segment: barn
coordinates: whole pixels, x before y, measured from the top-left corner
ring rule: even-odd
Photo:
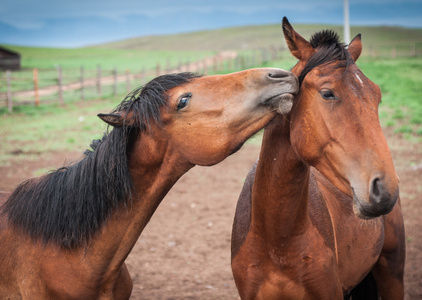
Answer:
[[[18,53],[2,46],[0,46],[0,69],[11,70],[19,70],[21,66],[21,55]]]

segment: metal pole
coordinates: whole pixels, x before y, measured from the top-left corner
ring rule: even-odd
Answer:
[[[350,43],[350,30],[349,11],[349,5],[348,0],[344,0],[344,41],[347,45],[348,44]]]

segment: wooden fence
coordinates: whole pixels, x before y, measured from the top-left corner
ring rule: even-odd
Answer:
[[[265,62],[272,61],[278,59],[286,49],[273,46],[256,50],[241,55],[233,51],[223,51],[212,57],[208,57],[195,62],[186,62],[174,67],[170,66],[168,61],[164,64],[157,64],[155,69],[144,69],[133,72],[129,70],[120,71],[116,69],[106,70],[99,65],[96,70],[87,70],[82,67],[78,69],[68,69],[64,70],[59,66],[55,69],[32,69],[32,76],[23,76],[21,71],[6,71],[0,78],[0,107],[7,107],[8,112],[12,112],[14,106],[23,105],[39,105],[43,103],[58,103],[62,105],[67,101],[82,100],[112,96],[130,92],[132,88],[143,85],[149,80],[161,74],[190,71],[205,74],[210,74],[241,70],[248,68],[261,66]],[[409,44],[393,45],[389,44],[373,46],[369,46],[363,49],[363,56],[396,58],[401,57],[414,57],[422,55],[422,41]]]
[[[239,55],[234,51],[224,51],[210,57],[194,62],[186,62],[172,68],[168,62],[163,65],[158,63],[155,68],[147,70],[143,69],[133,73],[129,70],[119,71],[117,69],[105,70],[99,64],[96,70],[87,70],[83,67],[76,69],[62,69],[60,65],[55,69],[33,69],[31,77],[27,71],[23,77],[21,71],[13,72],[8,69],[0,79],[1,86],[0,91],[0,107],[6,107],[9,112],[13,112],[13,107],[21,105],[32,105],[39,106],[40,104],[55,103],[63,104],[68,101],[83,100],[90,98],[99,98],[107,96],[116,96],[122,93],[128,94],[134,87],[141,86],[154,77],[167,73],[186,72],[194,72],[205,74],[223,73],[227,71],[234,71],[259,66],[266,61],[278,59],[281,49],[272,48],[253,51],[247,55]]]

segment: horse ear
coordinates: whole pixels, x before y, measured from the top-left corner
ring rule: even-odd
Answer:
[[[286,17],[284,17],[282,23],[282,27],[285,39],[288,47],[293,56],[294,56],[300,60],[307,60],[313,53],[314,55],[315,50],[308,41],[295,31],[291,25]]]
[[[121,114],[115,113],[107,114],[103,114],[101,113],[97,115],[99,118],[108,124],[114,127],[122,127],[124,123],[124,119]]]
[[[362,51],[362,47],[361,34],[358,34],[350,43],[348,47],[348,50],[352,57],[355,62],[359,57]]]

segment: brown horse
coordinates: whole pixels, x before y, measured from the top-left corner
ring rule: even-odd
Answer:
[[[232,237],[232,268],[236,284],[242,299],[342,299],[350,296],[354,299],[378,299],[377,290],[383,299],[403,299],[403,275],[405,255],[404,229],[400,203],[398,199],[398,180],[387,143],[380,126],[378,116],[378,106],[381,100],[380,89],[359,70],[355,63],[361,52],[362,46],[359,34],[350,44],[348,48],[338,42],[338,36],[332,31],[323,31],[315,34],[309,42],[299,35],[284,17],[282,27],[290,51],[299,61],[291,71],[298,76],[301,86],[290,113],[285,116],[279,116],[266,127],[259,159],[248,175],[237,205]]]
[[[94,141],[82,160],[74,165],[59,169],[42,177],[31,179],[18,186],[12,195],[0,194],[0,198],[9,198],[2,207],[3,219],[0,219],[0,299],[128,299],[132,289],[132,282],[124,262],[141,233],[164,196],[179,178],[195,165],[213,165],[235,152],[248,138],[266,125],[276,114],[275,109],[285,113],[290,110],[293,96],[298,90],[297,78],[289,72],[279,69],[269,68],[248,70],[232,74],[202,77],[187,73],[165,75],[158,77],[127,97],[116,110],[109,114],[99,114],[100,118],[112,126],[112,130],[101,139]]]

